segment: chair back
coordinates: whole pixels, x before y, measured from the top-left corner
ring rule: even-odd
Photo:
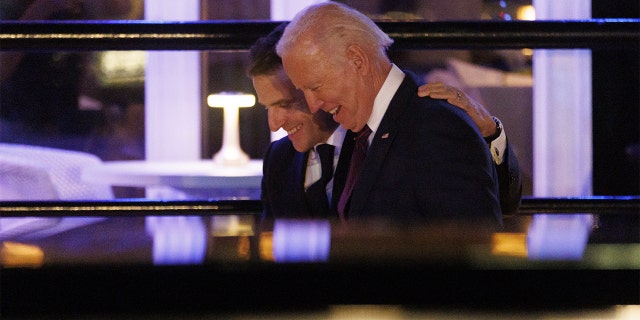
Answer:
[[[0,155],[12,158],[38,167],[40,171],[45,170],[49,176],[59,200],[106,200],[114,198],[113,191],[110,185],[106,184],[99,184],[86,182],[81,179],[82,169],[87,166],[100,164],[103,161],[95,155],[83,152],[20,144],[0,143]],[[22,186],[19,188],[26,188],[26,186]]]
[[[55,200],[59,198],[48,170],[43,166],[35,162],[0,153],[0,201],[35,200]]]

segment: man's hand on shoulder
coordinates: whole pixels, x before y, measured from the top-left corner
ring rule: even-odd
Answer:
[[[449,103],[465,111],[471,118],[478,128],[483,137],[489,137],[494,135],[497,129],[496,124],[491,114],[485,109],[483,105],[476,101],[472,98],[467,96],[462,90],[452,86],[447,85],[441,82],[422,84],[418,89],[418,96],[423,97],[427,96],[436,99],[444,99]]]

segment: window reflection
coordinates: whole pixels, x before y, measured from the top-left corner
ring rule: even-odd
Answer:
[[[206,228],[201,217],[195,216],[171,216],[169,217],[147,217],[145,222],[147,233],[153,238],[153,261],[154,265],[168,265],[199,264],[203,263],[206,255],[207,237]]]
[[[594,223],[593,216],[586,214],[558,215],[549,215],[542,214],[534,216],[528,231],[527,239],[528,257],[533,260],[581,260]]]
[[[328,260],[331,243],[331,229],[329,221],[325,220],[293,220],[281,219],[274,222],[273,237],[273,255],[276,262],[322,262]]]

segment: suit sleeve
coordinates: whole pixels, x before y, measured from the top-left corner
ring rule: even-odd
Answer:
[[[421,170],[416,172],[419,177],[417,191],[421,199],[425,199],[424,206],[420,211],[431,211],[468,221],[479,220],[502,222],[499,195],[499,185],[496,168],[486,143],[469,117],[463,110],[438,100],[424,109],[429,111],[417,121],[423,124],[417,126],[421,131],[417,132],[417,136],[424,137],[421,142],[422,146],[420,153],[425,157],[421,161]],[[413,113],[414,118],[419,113]]]
[[[513,214],[517,213],[521,201],[522,191],[522,186],[521,175],[517,158],[508,142],[504,154],[503,161],[500,165],[496,165],[498,179],[501,209],[503,214]]]
[[[270,156],[274,143],[272,142],[268,147],[265,153],[263,161],[263,175],[261,183],[261,200],[263,208],[262,219],[273,218],[273,215],[271,207],[271,200],[269,196],[269,171],[271,157]]]

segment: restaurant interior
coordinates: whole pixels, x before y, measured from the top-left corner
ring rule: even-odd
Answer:
[[[372,17],[395,41],[388,53],[393,62],[418,74],[424,82],[442,81],[459,88],[500,119],[519,162],[522,178],[522,199],[518,212],[503,216],[503,228],[497,232],[478,232],[480,226],[467,223],[414,225],[379,219],[348,225],[321,219],[262,219],[261,189],[263,156],[270,143],[287,135],[269,131],[266,110],[256,102],[254,87],[246,72],[250,44],[315,1],[271,0],[29,0],[2,0],[0,7],[0,319],[210,319],[636,319],[640,317],[640,7],[638,0],[571,0],[559,2],[550,0],[338,0]]]

